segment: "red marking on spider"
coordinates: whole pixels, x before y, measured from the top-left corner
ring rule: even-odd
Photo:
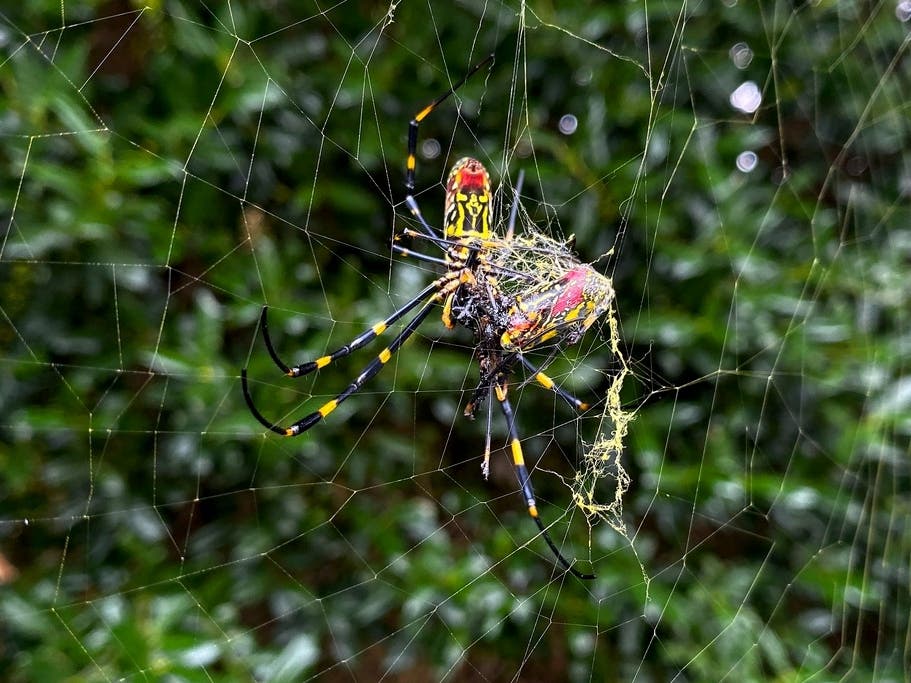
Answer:
[[[463,160],[463,163],[457,164],[452,173],[450,187],[469,192],[474,191],[485,191],[489,186],[489,176],[484,166],[478,161],[470,158]]]
[[[588,275],[587,268],[583,266],[575,268],[567,272],[561,280],[561,292],[551,309],[552,314],[559,314],[567,310],[574,308],[584,301],[584,285]]]

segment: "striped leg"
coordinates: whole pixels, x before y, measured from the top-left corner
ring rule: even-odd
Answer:
[[[354,381],[343,391],[316,411],[286,427],[282,427],[266,419],[257,409],[249,392],[246,368],[241,371],[242,386],[244,397],[251,412],[263,426],[276,433],[286,436],[296,436],[308,430],[331,413],[343,402],[355,393],[370,379],[376,375],[402,345],[416,330],[433,309],[433,305],[440,300],[443,289],[428,300],[415,316],[385,349],[383,349],[373,361],[367,365]]]
[[[584,411],[590,408],[589,404],[582,401],[557,385],[552,378],[547,375],[525,358],[522,354],[518,354],[519,360],[526,369],[533,374],[535,381],[546,389],[552,390],[566,402],[571,407],[578,411]]]
[[[513,461],[520,487],[530,515],[538,527],[544,539],[559,562],[563,567],[579,579],[591,580],[596,577],[592,574],[585,574],[575,569],[569,561],[565,558],[551,538],[538,512],[529,473],[525,464],[521,445],[515,423],[515,418],[513,410],[507,396],[507,384],[505,380],[498,383],[495,389],[496,396],[506,420],[508,428]]]
[[[494,55],[491,54],[473,68],[446,92],[416,114],[409,124],[408,137],[408,152],[406,168],[406,188],[410,194],[415,189],[415,178],[416,156],[419,124],[439,105],[450,97],[469,77],[493,60]]]
[[[505,356],[502,361],[481,378],[479,384],[465,408],[464,413],[466,417],[473,418],[476,409],[483,403],[492,384],[495,376],[502,374],[508,375],[512,364],[518,359],[527,370],[533,375],[533,379],[544,388],[553,391],[571,407],[578,411],[587,411],[591,405],[582,401],[557,385],[554,380],[529,361],[520,352]]]
[[[385,332],[389,325],[393,324],[414,309],[417,305],[426,300],[427,296],[443,284],[446,278],[439,278],[424,289],[402,307],[395,311],[384,320],[373,325],[350,342],[330,354],[296,366],[289,366],[282,361],[274,347],[269,332],[267,316],[268,307],[263,307],[261,318],[261,326],[267,350],[275,363],[285,374],[291,377],[300,377],[322,368],[339,359],[344,357],[361,348]]]

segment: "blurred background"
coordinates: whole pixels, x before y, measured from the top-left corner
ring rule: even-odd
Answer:
[[[38,0],[0,12],[0,668],[10,680],[280,680],[699,681],[906,680],[910,669],[909,293],[911,158],[908,2],[526,2],[386,3],[66,2]],[[264,431],[242,402],[239,369],[248,366],[254,398],[268,418],[286,423],[322,406],[369,362],[383,342],[302,380],[285,379],[270,360],[257,325],[265,303],[278,353],[297,363],[336,349],[419,291],[439,270],[391,253],[391,238],[413,225],[402,203],[408,120],[491,52],[496,58],[421,124],[416,195],[430,223],[441,224],[444,177],[454,160],[471,153],[489,166],[506,212],[518,171],[526,172],[521,204],[540,229],[562,239],[574,233],[579,256],[613,279],[625,377],[619,403],[631,421],[619,459],[630,483],[614,516],[588,518],[574,505],[570,485],[598,440],[611,438],[617,425],[605,397],[623,363],[611,349],[607,325],[564,352],[534,356],[562,386],[594,405],[577,416],[552,394],[517,378],[511,392],[542,515],[564,554],[598,577],[584,583],[562,573],[525,511],[495,413],[491,478],[480,475],[487,419],[460,415],[478,379],[470,335],[431,318],[374,381],[306,435],[288,440]],[[614,465],[594,488],[599,501],[613,503],[623,473]]]

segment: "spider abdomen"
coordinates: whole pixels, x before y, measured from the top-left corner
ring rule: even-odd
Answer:
[[[500,339],[500,345],[504,351],[523,351],[549,343],[571,345],[579,341],[587,330],[609,307],[614,294],[610,280],[588,265],[579,264],[563,273],[556,281],[547,281],[535,286],[523,295],[518,295],[509,312],[507,326]]]

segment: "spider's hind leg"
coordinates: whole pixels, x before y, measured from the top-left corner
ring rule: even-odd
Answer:
[[[581,400],[561,387],[549,376],[525,358],[522,354],[518,354],[518,359],[522,364],[532,375],[534,380],[544,388],[553,391],[571,407],[578,411],[585,411],[590,408],[590,404]]]
[[[542,536],[559,563],[568,571],[578,578],[588,580],[596,578],[593,574],[583,573],[576,569],[570,561],[565,558],[552,539],[545,525],[539,515],[529,473],[524,461],[524,457],[515,422],[515,415],[507,396],[508,386],[504,376],[500,376],[495,387],[495,393],[507,423],[514,466],[521,490],[530,515],[539,529]]]

